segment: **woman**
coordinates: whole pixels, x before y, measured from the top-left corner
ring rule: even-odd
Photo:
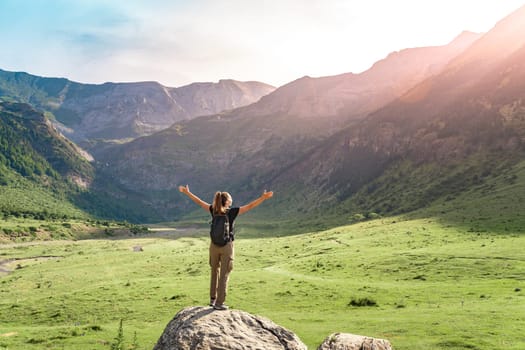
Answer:
[[[243,214],[256,207],[266,200],[273,196],[273,192],[264,191],[260,197],[248,204],[240,207],[231,207],[232,203],[232,196],[227,192],[216,192],[212,205],[202,200],[194,194],[190,192],[188,185],[179,187],[180,192],[187,195],[190,199],[207,211],[213,216],[222,215],[226,215],[229,223],[229,228],[231,240],[223,246],[216,245],[211,241],[209,251],[209,261],[211,268],[210,299],[210,306],[217,310],[227,310],[228,308],[224,303],[227,292],[227,287],[229,275],[233,267],[234,253],[234,222],[237,216]]]

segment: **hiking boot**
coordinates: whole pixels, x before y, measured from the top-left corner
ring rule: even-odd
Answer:
[[[228,306],[224,304],[220,304],[220,305],[215,304],[214,306],[213,304],[213,308],[216,310],[228,310]]]

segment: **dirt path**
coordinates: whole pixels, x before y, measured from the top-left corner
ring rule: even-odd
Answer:
[[[34,240],[32,241],[24,242],[10,243],[0,244],[0,250],[4,248],[16,248],[26,246],[43,245],[47,245],[60,243],[67,244],[71,244],[72,240]]]
[[[6,260],[0,260],[0,276],[6,275],[10,272],[12,271],[7,268],[7,264],[8,264],[13,261],[10,259]]]
[[[70,244],[73,242],[79,242],[85,240],[97,239],[98,240],[102,239],[115,240],[131,239],[138,238],[155,238],[159,237],[172,238],[174,239],[184,237],[192,237],[199,236],[206,233],[206,229],[195,227],[185,227],[181,228],[165,227],[158,226],[160,227],[149,227],[149,232],[147,233],[134,236],[125,235],[121,236],[88,238],[75,240],[35,240],[27,242],[5,243],[0,243],[0,250],[4,248],[15,248],[27,246],[46,245]]]
[[[30,261],[31,262],[36,262],[45,260],[62,258],[62,256],[33,256],[35,257],[21,258],[15,258],[0,260],[0,277],[7,275],[17,268],[17,266],[22,264],[22,263]]]
[[[131,237],[127,236],[119,237],[107,237],[107,239],[122,239],[149,238],[166,238],[175,239],[185,237],[190,237],[201,236],[206,230],[202,228],[194,227],[175,228],[171,227],[150,227],[149,233]],[[61,256],[33,256],[35,257],[21,258],[12,258],[0,260],[0,277],[7,275],[16,269],[16,265],[26,262],[61,258]],[[61,240],[37,241],[0,244],[0,249],[5,248],[15,248],[27,246],[44,245],[51,245],[69,244],[81,241]]]
[[[176,239],[186,237],[201,237],[207,234],[207,230],[203,228],[199,227],[184,227],[180,228],[166,227],[157,227],[150,227],[148,233],[142,234],[133,238],[159,238]]]

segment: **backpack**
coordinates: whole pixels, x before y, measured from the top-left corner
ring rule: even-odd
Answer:
[[[228,213],[225,215],[214,215],[211,222],[210,233],[210,237],[213,243],[218,246],[224,246],[231,241],[230,226],[228,218]]]

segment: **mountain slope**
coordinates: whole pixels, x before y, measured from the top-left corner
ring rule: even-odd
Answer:
[[[0,158],[3,164],[10,167],[23,176],[37,178],[41,175],[57,179],[64,177],[74,182],[76,178],[82,183],[89,183],[93,175],[93,169],[87,160],[83,158],[80,150],[71,142],[58,133],[44,115],[36,111],[26,104],[5,102],[0,104],[2,136],[1,143],[2,151]]]
[[[283,115],[302,123],[315,123],[315,119],[320,119],[316,126],[334,122],[340,120],[345,121],[359,119],[403,94],[417,83],[441,71],[445,65],[479,38],[480,34],[464,32],[449,44],[443,46],[406,49],[392,53],[382,60],[377,62],[368,70],[360,74],[349,73],[333,76],[317,78],[304,77],[279,88],[272,93],[262,98],[259,102],[239,110],[237,114],[256,116],[268,116]]]
[[[58,216],[85,216],[85,214],[73,204],[70,197],[87,189],[94,178],[94,170],[90,163],[84,158],[76,146],[57,132],[43,114],[36,111],[26,104],[4,102],[0,104],[0,186],[2,190],[2,195],[0,201],[0,208],[3,213],[23,213],[31,215],[40,214],[44,212]]]
[[[263,113],[266,101],[278,101],[277,95],[299,83],[283,87],[252,105],[219,115],[196,119],[187,123],[182,123],[162,132],[118,148],[113,159],[108,159],[107,173],[120,180],[124,187],[147,189],[147,205],[166,208],[165,216],[184,207],[176,192],[176,185],[182,183],[193,185],[198,194],[205,196],[217,189],[233,191],[242,203],[264,188],[273,188],[279,195],[274,198],[272,207],[258,210],[278,218],[306,215],[309,219],[322,221],[331,215],[334,221],[350,217],[352,213],[373,212],[384,214],[406,212],[424,207],[437,200],[452,200],[474,186],[484,186],[491,177],[507,173],[525,157],[524,93],[525,89],[525,27],[525,7],[503,20],[435,74],[420,82],[396,99],[325,139],[311,136],[326,134],[333,119],[321,115],[316,118],[287,114],[268,115]],[[508,48],[503,40],[509,28],[521,31],[508,38]],[[313,121],[314,131],[306,132],[307,118]],[[154,193],[164,193],[163,202],[156,198]],[[298,88],[296,101],[303,98]],[[302,79],[314,86],[313,79]],[[494,47],[494,38],[498,38],[498,45]],[[327,215],[322,208],[331,208]]]
[[[275,185],[285,190],[291,178],[299,178],[307,188],[319,188],[341,200],[347,200],[340,212],[364,210],[387,213],[410,211],[427,205],[440,198],[453,198],[472,187],[482,185],[487,178],[506,172],[525,158],[525,62],[525,6],[499,23],[455,60],[451,61],[441,73],[422,82],[398,99],[368,116],[366,120],[342,131],[317,148],[312,155],[280,177]],[[319,164],[315,171],[304,176],[303,169],[312,164]],[[509,27],[518,32],[507,38]],[[498,38],[498,45],[494,46],[494,38]],[[522,41],[516,44],[518,38]]]
[[[391,55],[360,75],[344,74],[339,76],[322,78],[303,78],[284,86],[253,104],[216,115],[197,118],[190,121],[178,123],[165,130],[123,145],[118,145],[95,155],[101,176],[117,180],[124,190],[132,191],[142,196],[145,205],[154,207],[167,218],[171,217],[186,204],[178,201],[177,184],[189,183],[205,193],[212,193],[219,188],[234,191],[242,202],[257,194],[265,184],[269,184],[298,164],[306,162],[323,140],[343,125],[354,123],[373,108],[390,101],[397,95],[408,89],[409,85],[435,73],[479,36],[465,33],[449,45],[441,47],[410,49]],[[305,169],[318,167],[317,161]],[[295,181],[296,175],[291,175],[288,183]]]

